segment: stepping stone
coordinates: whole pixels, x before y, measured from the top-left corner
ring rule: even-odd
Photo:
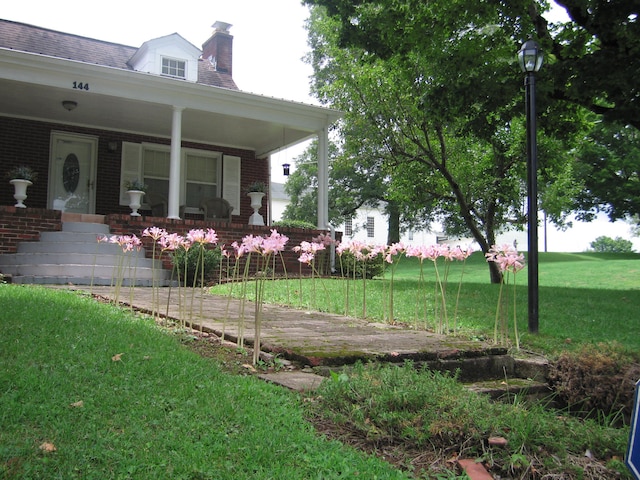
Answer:
[[[279,372],[263,374],[258,375],[259,378],[268,382],[283,386],[292,390],[300,392],[315,390],[324,379],[324,377],[316,374],[297,371],[291,371],[287,372]]]

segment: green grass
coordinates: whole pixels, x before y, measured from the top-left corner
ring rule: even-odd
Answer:
[[[317,435],[305,417],[314,414],[332,418],[377,446],[397,439],[446,460],[457,451],[493,465],[493,471],[519,478],[533,465],[540,472],[571,472],[571,478],[581,478],[581,467],[570,461],[589,449],[597,458],[624,472],[620,462],[629,428],[612,429],[589,421],[579,421],[515,401],[504,407],[468,394],[453,380],[410,369],[394,369],[372,365],[327,381],[315,402],[304,403],[300,396],[249,377],[226,374],[215,360],[200,357],[181,344],[182,336],[169,334],[147,319],[75,294],[36,287],[0,286],[0,479],[78,478],[89,479],[126,479],[409,478],[383,461]],[[639,255],[571,254],[540,254],[540,335],[523,335],[525,346],[556,354],[583,343],[616,342],[629,352],[639,352],[637,309],[640,300]],[[499,285],[490,285],[485,261],[477,253],[467,263],[457,320],[463,335],[491,335]],[[418,264],[404,258],[396,277],[396,314],[410,324],[415,315]],[[312,280],[303,280],[301,304],[307,308],[312,304],[341,311],[345,284],[337,280],[315,279],[315,293]],[[298,303],[299,283],[293,279],[287,289],[285,281],[268,282],[266,291],[273,301]],[[367,315],[372,317],[385,311],[383,280],[367,281]],[[517,275],[520,330],[526,331],[526,270]],[[482,446],[488,435],[502,435],[509,439],[509,448],[497,452]],[[453,478],[450,465],[419,478]],[[449,293],[456,288],[461,266],[453,264],[449,277]],[[432,310],[435,284],[430,279],[423,287]],[[43,452],[39,447],[46,442],[56,446],[56,452]],[[352,313],[357,314],[362,305],[356,305]],[[361,289],[360,281],[349,288]]]
[[[158,329],[151,321],[131,316],[128,312],[72,293],[0,284],[0,479],[196,479],[367,478],[406,478],[383,461],[318,436],[304,418],[299,396],[251,377],[232,376],[223,372],[215,361],[198,356],[180,344],[179,338]],[[56,451],[47,453],[38,448],[46,442],[55,445]],[[81,401],[84,406],[71,406]]]
[[[585,343],[614,342],[629,353],[640,352],[640,321],[637,315],[637,307],[640,303],[640,254],[564,253],[541,253],[539,264],[539,333],[535,335],[528,334],[527,305],[527,268],[517,274],[516,301],[518,324],[523,348],[554,356],[566,350],[575,349]],[[378,278],[366,282],[366,287],[361,280],[347,282],[341,279],[294,280],[269,282],[264,296],[267,302],[293,305],[298,308],[309,308],[343,314],[347,312],[345,308],[345,291],[349,289],[349,315],[363,317],[362,297],[366,288],[366,318],[376,321],[388,320],[388,280],[391,276],[387,272],[385,280]],[[453,261],[448,274],[447,303],[450,330],[455,324],[458,334],[493,339],[493,329],[500,286],[490,283],[487,264],[481,253],[474,253],[464,265]],[[419,284],[420,268],[417,259],[403,258],[400,262],[394,277],[394,321],[422,328],[433,328],[435,323],[434,303],[436,286],[434,269],[431,262],[425,262],[423,269],[425,284]],[[212,289],[214,293],[225,294],[229,286],[222,285]],[[457,291],[462,273],[462,286],[458,305],[456,310]],[[512,289],[505,290],[505,295],[512,295]],[[440,265],[441,275],[445,269]]]

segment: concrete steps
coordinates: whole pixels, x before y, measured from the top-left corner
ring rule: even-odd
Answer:
[[[108,226],[102,223],[91,223],[83,221],[71,222],[63,222],[62,231],[54,232],[42,232],[38,242],[23,242],[19,244],[17,253],[0,255],[0,272],[6,275],[11,275],[13,283],[40,284],[113,285],[118,278],[122,278],[122,284],[142,286],[168,285],[170,273],[163,269],[160,261],[146,258],[144,249],[125,253],[119,245],[97,240],[109,235]]]

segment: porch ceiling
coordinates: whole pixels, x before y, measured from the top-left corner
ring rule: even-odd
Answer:
[[[170,138],[174,106],[184,108],[182,116],[182,140],[254,150],[259,158],[286,146],[295,144],[312,136],[338,119],[341,114],[333,110],[251,94],[134,72],[0,49],[0,114],[58,123],[87,126],[102,129],[138,133]],[[61,106],[64,100],[74,100],[79,106],[69,112]],[[89,85],[89,90],[73,89],[73,81]]]

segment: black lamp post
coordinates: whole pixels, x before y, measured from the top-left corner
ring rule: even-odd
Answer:
[[[527,185],[528,205],[527,209],[528,225],[528,329],[530,333],[538,333],[538,315],[539,296],[538,269],[538,214],[537,171],[537,152],[535,94],[535,73],[538,72],[543,62],[542,52],[536,42],[530,39],[522,45],[518,53],[518,60],[522,71],[526,74],[525,79],[526,103],[525,101],[527,136]]]

